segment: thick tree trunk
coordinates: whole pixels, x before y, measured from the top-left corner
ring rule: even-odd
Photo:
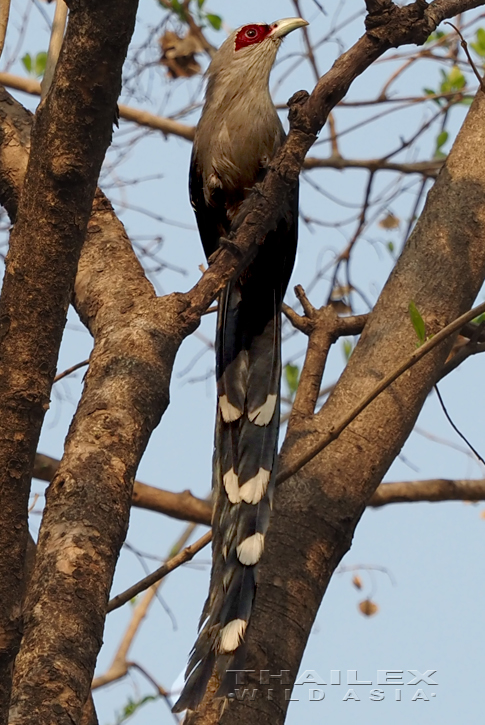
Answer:
[[[27,508],[32,468],[42,421],[49,406],[50,391],[55,372],[58,352],[98,176],[111,136],[117,98],[121,87],[121,70],[133,29],[137,5],[137,0],[111,0],[101,3],[94,0],[72,2],[70,21],[53,88],[37,112],[24,188],[11,238],[0,304],[0,546],[0,601],[0,723],[6,723],[10,692],[12,664],[20,643],[22,578],[27,538]],[[33,703],[28,704],[31,716],[37,722],[48,722],[37,718]]]

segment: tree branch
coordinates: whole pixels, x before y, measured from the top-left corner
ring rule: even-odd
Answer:
[[[325,158],[306,157],[303,167],[306,170],[321,168],[329,168],[339,170],[350,168],[355,169],[361,169],[373,172],[382,171],[392,171],[404,174],[418,174],[428,178],[435,178],[443,164],[443,159],[431,159],[427,161],[409,162],[392,162],[385,159],[354,159],[344,158],[340,156],[332,156]]]
[[[111,663],[107,671],[94,679],[92,686],[93,689],[101,687],[126,675],[131,664],[128,660],[128,655],[135,636],[146,616],[153,600],[156,596],[161,584],[161,578],[156,581],[152,582],[142,599],[137,603],[132,611],[129,623],[124,633]],[[185,529],[179,539],[171,549],[172,561],[180,553],[184,557],[182,550],[195,529],[195,524],[190,524]],[[189,551],[184,553],[190,557],[191,547],[188,547]],[[194,547],[200,546],[200,542],[195,542]]]
[[[132,505],[136,507],[154,511],[177,519],[201,524],[210,525],[212,511],[211,504],[206,500],[200,499],[192,495],[188,490],[178,493],[167,491],[135,481],[132,496]],[[59,466],[59,461],[43,454],[36,454],[33,476],[38,479],[50,482],[54,478]]]
[[[211,541],[213,532],[209,531],[193,544],[187,547],[163,565],[143,579],[122,593],[110,600],[107,610],[108,613],[120,607],[140,593],[159,581],[169,573],[183,564],[189,561],[203,548]]]
[[[406,174],[419,174],[426,177],[435,178],[443,163],[441,159],[431,159],[427,161],[413,162],[393,162],[386,159],[347,159],[340,156],[331,156],[327,158],[308,157],[304,160],[303,167],[306,171],[318,168],[327,168],[342,170],[347,168],[364,169],[370,171],[394,171]],[[130,106],[119,104],[119,112],[122,119],[156,130],[161,131],[165,136],[174,135],[189,141],[194,139],[195,127]],[[0,84],[10,88],[34,95],[40,95],[40,83],[34,79],[26,78],[5,72],[0,74]],[[429,100],[429,96],[424,96],[422,100]]]
[[[438,502],[458,500],[463,501],[485,501],[485,479],[465,480],[433,479],[435,480],[396,482],[381,484],[372,496],[368,503],[368,507],[379,507],[396,503]]]
[[[284,313],[296,328],[308,335],[308,347],[288,425],[289,430],[300,421],[313,416],[320,391],[320,386],[330,348],[340,335],[355,334],[361,334],[367,316],[363,315],[357,317],[347,318],[339,317],[332,305],[327,305],[318,309],[314,308],[308,300],[302,287],[298,284],[295,288],[295,293],[304,310],[304,316],[299,315],[285,304]]]
[[[7,29],[9,17],[10,7],[10,0],[3,0],[0,7],[0,58],[3,51]]]
[[[124,119],[152,129],[161,131],[165,135],[175,135],[192,142],[195,131],[195,127],[153,114],[147,111],[120,104],[118,108],[120,117]],[[0,73],[0,84],[10,88],[24,92],[33,95],[39,96],[41,91],[41,85],[37,80],[30,78],[26,78],[9,73]]]

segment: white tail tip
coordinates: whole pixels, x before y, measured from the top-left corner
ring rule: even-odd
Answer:
[[[240,644],[243,639],[247,625],[247,621],[240,619],[235,619],[230,622],[221,630],[220,634],[219,651],[221,654],[233,652]]]
[[[243,540],[236,550],[238,559],[239,559],[240,563],[246,566],[252,566],[258,563],[264,550],[264,535],[260,533],[256,533]]]

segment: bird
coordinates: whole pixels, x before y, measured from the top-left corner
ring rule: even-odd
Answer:
[[[195,710],[202,699],[215,666],[221,683],[215,695],[222,698],[232,694],[235,683],[234,670],[243,669],[245,660],[245,636],[255,595],[258,564],[263,553],[265,536],[269,522],[275,480],[280,411],[281,350],[281,306],[294,265],[297,244],[298,192],[295,188],[290,201],[281,211],[281,219],[275,229],[271,230],[244,272],[228,283],[219,297],[216,334],[216,358],[217,406],[212,484],[212,568],[208,595],[199,624],[199,634],[189,658],[182,692],[172,711]],[[269,91],[269,76],[284,36],[309,24],[303,18],[285,18],[269,24],[257,23],[245,25],[232,32],[214,55],[207,71],[207,89],[202,113],[195,133],[189,179],[190,196],[205,253],[208,260],[237,228],[252,190],[262,182],[272,160],[286,136]]]

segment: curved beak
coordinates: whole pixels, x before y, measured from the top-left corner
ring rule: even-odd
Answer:
[[[294,30],[308,25],[309,23],[305,20],[301,18],[286,18],[277,21],[271,24],[271,30],[270,37],[277,38],[281,38],[285,36]]]

